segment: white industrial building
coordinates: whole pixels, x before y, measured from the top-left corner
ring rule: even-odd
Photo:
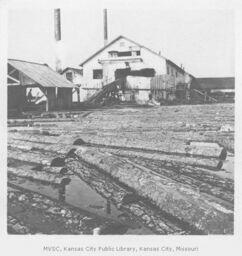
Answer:
[[[190,76],[180,67],[173,62],[152,50],[124,36],[120,36],[115,39],[96,52],[80,64],[83,74],[81,81],[81,86],[86,92],[86,98],[93,94],[96,90],[101,88],[105,85],[123,76],[129,80],[128,87],[127,89],[135,91],[136,97],[142,100],[147,100],[150,92],[150,79],[155,76],[162,75],[168,76],[174,80],[174,87],[176,82],[185,83],[189,83]],[[142,76],[147,78],[142,80]],[[131,75],[132,79],[129,79]],[[137,77],[137,80],[133,79]]]

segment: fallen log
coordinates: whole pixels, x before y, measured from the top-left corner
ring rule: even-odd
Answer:
[[[44,165],[60,167],[63,167],[65,163],[65,159],[64,156],[62,156],[53,152],[43,152],[29,151],[17,149],[16,148],[14,149],[10,147],[8,147],[8,157],[11,158],[23,161],[27,161],[33,163]]]
[[[209,194],[216,197],[229,202],[233,204],[234,200],[234,192],[229,185],[222,186],[216,182],[219,177],[214,178],[214,174],[210,179],[202,179],[203,175],[196,170],[194,173],[194,167],[193,170],[190,170],[194,175],[189,175],[189,169],[187,171],[181,170],[182,169],[174,165],[174,168],[167,168],[161,167],[160,161],[151,161],[148,159],[141,158],[135,157],[137,158],[127,158],[133,162],[148,168],[156,172],[174,180],[181,183],[189,185],[194,189],[203,193]],[[231,182],[232,185],[234,181],[230,180],[226,181],[226,179],[221,177],[220,181],[223,185],[227,182]],[[205,172],[204,175],[206,175],[206,170],[201,170],[200,168],[200,172]]]
[[[55,144],[59,143],[66,144],[72,144],[75,139],[78,136],[74,135],[69,135],[51,136],[44,136],[40,134],[28,134],[22,133],[24,134],[18,133],[8,133],[8,143],[11,143],[16,140],[17,141],[25,141],[41,143],[50,144]]]
[[[89,137],[82,136],[82,138],[75,140],[73,145],[84,145],[85,141],[89,141],[86,144],[103,147],[108,147],[112,146],[117,148],[124,147],[125,149],[129,149],[138,151],[140,150],[148,152],[152,152],[156,151],[158,153],[172,155],[176,154],[177,155],[194,156],[207,157],[211,157],[218,158],[225,161],[227,154],[227,152],[225,148],[219,146],[215,147],[211,146],[202,146],[195,144],[188,145],[184,143],[173,141],[172,143],[160,141],[158,142],[159,146],[155,145],[158,143],[150,144],[149,140],[145,141],[138,140],[130,143],[127,139],[123,139],[117,138],[118,139],[107,140],[105,136],[102,138],[93,136]],[[104,144],[100,143],[102,140]]]
[[[72,159],[69,159],[66,164],[67,168],[77,175],[91,187],[104,197],[111,201],[121,209],[126,211],[142,221],[146,225],[154,231],[160,234],[176,234],[189,233],[189,230],[184,230],[181,226],[181,224],[170,220],[161,214],[159,210],[154,209],[143,202],[140,197],[136,195],[130,190],[124,187],[119,184],[108,175],[99,171],[95,168],[80,161]]]
[[[9,142],[9,146],[14,147],[12,148],[17,148],[31,151],[30,150],[35,151],[33,150],[40,151],[49,151],[54,152],[60,154],[65,154],[69,152],[73,147],[73,145],[63,144],[58,143],[56,144],[48,144],[35,142],[25,141],[14,140],[14,141]],[[77,145],[76,147],[78,147]]]
[[[43,138],[43,136],[32,135],[28,134],[23,134],[22,136],[15,134],[10,136],[9,140],[12,141],[11,139],[18,139],[36,142],[53,143],[60,143],[67,144],[72,143],[75,145],[82,145],[86,144],[91,146],[104,147],[108,147],[121,148],[139,151],[139,150],[149,152],[155,152],[163,154],[173,155],[194,156],[220,158],[218,159],[224,160],[226,159],[227,153],[226,149],[220,146],[216,147],[208,146],[205,147],[194,144],[188,145],[184,143],[173,141],[173,143],[168,143],[164,141],[160,141],[152,144],[144,140],[137,140],[129,142],[126,138],[110,138],[106,136],[92,136],[82,135],[82,138],[77,138],[81,135],[76,134],[72,135],[64,135],[57,138],[50,138],[46,136],[48,138]]]
[[[94,165],[98,168],[116,178],[129,187],[134,189],[140,196],[144,197],[153,202],[164,212],[169,215],[179,219],[187,223],[193,227],[208,234],[233,234],[233,208],[229,208],[221,205],[219,200],[214,200],[215,197],[205,196],[185,185],[177,183],[170,179],[161,175],[155,175],[155,173],[146,168],[140,167],[130,161],[126,161],[108,153],[104,153],[94,149],[90,149],[83,147],[76,150],[75,154],[82,160]]]
[[[58,174],[55,174],[38,171],[31,169],[27,170],[27,169],[18,168],[8,167],[8,174],[13,175],[15,175],[19,177],[22,177],[34,180],[36,180],[52,184],[66,185],[70,183],[71,179],[68,177],[64,177]]]
[[[38,171],[49,173],[64,175],[66,175],[70,173],[70,171],[65,167],[55,167],[47,166],[39,165],[31,169]]]
[[[159,160],[162,166],[166,166],[179,165],[180,167],[188,165],[192,166],[208,168],[212,170],[219,170],[222,168],[223,164],[222,160],[216,159],[212,159],[197,157],[188,157],[174,155],[170,155],[162,154],[154,152],[152,153],[150,152],[129,150],[125,149],[114,149],[106,148],[101,150],[104,152],[105,151],[114,154],[118,156],[131,157],[142,157],[147,158],[151,160]]]
[[[212,159],[197,157],[188,157],[173,155],[169,155],[161,153],[153,150],[151,151],[146,149],[142,149],[123,147],[111,147],[103,145],[90,144],[86,144],[86,146],[102,148],[103,150],[122,156],[142,156],[144,157],[158,160],[163,161],[163,164],[166,165],[172,163],[176,163],[209,168],[216,170],[222,169],[223,162],[218,159]],[[66,154],[68,152],[73,148],[78,148],[78,146],[73,146],[65,144],[48,144],[48,145],[35,142],[14,141],[9,142],[12,147],[16,147],[21,149],[30,150],[42,150],[51,151],[62,154]],[[78,143],[73,144],[84,144],[80,142]]]

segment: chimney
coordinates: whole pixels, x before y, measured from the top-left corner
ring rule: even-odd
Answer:
[[[104,17],[103,15],[104,23],[104,45],[105,47],[108,43],[108,35],[107,20],[107,9],[105,9],[103,10],[104,14],[103,12]]]
[[[57,72],[61,72],[62,69],[61,64],[61,30],[61,16],[60,9],[54,9],[54,32],[55,36],[56,50],[56,61],[55,59],[56,70]]]

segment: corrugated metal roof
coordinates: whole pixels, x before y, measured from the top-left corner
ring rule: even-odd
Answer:
[[[46,64],[42,64],[31,62],[20,60],[10,59],[9,58],[8,63],[16,69],[43,87],[52,87],[71,88],[76,87],[75,85],[70,82],[62,76],[53,70]]]
[[[235,87],[235,81],[234,77],[207,77],[205,78],[197,78],[196,80],[200,89],[205,89],[203,90],[210,89],[234,89]]]

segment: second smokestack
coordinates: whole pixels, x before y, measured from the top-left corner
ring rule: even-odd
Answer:
[[[56,56],[55,61],[56,71],[60,73],[62,69],[61,56],[63,54],[62,50],[63,51],[61,44],[61,14],[60,9],[54,9],[54,28],[55,40]]]
[[[104,45],[105,47],[108,43],[108,35],[107,20],[107,9],[104,9],[103,11],[104,13],[104,17],[103,15],[104,21]]]

